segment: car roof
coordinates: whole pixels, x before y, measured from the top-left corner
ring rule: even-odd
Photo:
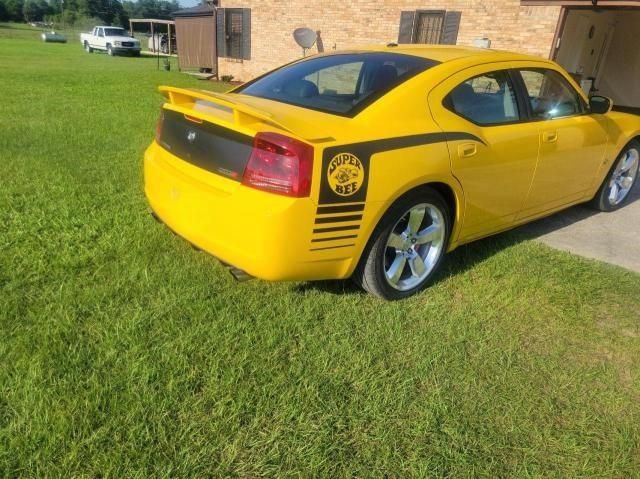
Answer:
[[[447,45],[415,44],[399,44],[391,43],[386,45],[372,45],[358,48],[359,51],[386,52],[392,53],[392,52],[422,57],[444,63],[449,61],[466,59],[473,63],[483,63],[505,61],[526,61],[547,62],[549,61],[541,57],[519,53],[482,48]]]

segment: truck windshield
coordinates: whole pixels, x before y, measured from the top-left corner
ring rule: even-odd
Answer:
[[[121,28],[105,28],[104,30],[105,36],[128,36],[125,30]]]
[[[232,92],[264,98],[333,114],[352,117],[392,89],[414,76],[439,63],[430,59],[404,54],[381,52],[352,52],[319,56],[287,65],[263,76],[236,89]]]

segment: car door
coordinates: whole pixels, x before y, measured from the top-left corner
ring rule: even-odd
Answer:
[[[540,149],[538,163],[530,191],[523,208],[518,217],[525,218],[554,210],[582,200],[593,190],[593,184],[600,166],[604,159],[607,141],[606,125],[603,119],[590,115],[586,101],[561,72],[550,68],[518,68],[517,73],[521,79],[531,120],[538,126],[540,141]]]
[[[104,48],[106,45],[103,28],[98,28],[96,41],[98,46],[102,48]]]
[[[516,85],[509,63],[502,62],[466,69],[453,75],[433,89],[429,97],[429,104],[435,120],[450,139],[448,143],[452,172],[461,184],[464,191],[465,213],[458,241],[470,240],[509,227],[520,210],[528,193],[534,173],[538,156],[538,126],[526,121],[526,109],[522,97],[516,94]]]

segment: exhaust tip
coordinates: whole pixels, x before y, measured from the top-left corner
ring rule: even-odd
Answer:
[[[253,276],[250,275],[244,271],[238,268],[232,266],[228,266],[228,269],[231,274],[236,281],[240,282],[244,282],[253,279]]]

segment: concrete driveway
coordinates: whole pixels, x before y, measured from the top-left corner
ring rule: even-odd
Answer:
[[[607,262],[635,271],[640,273],[640,200],[640,185],[636,184],[626,205],[617,211],[609,213],[601,213],[582,205],[571,208],[567,210],[521,227],[520,230],[528,236],[533,236],[547,245],[579,255]]]

